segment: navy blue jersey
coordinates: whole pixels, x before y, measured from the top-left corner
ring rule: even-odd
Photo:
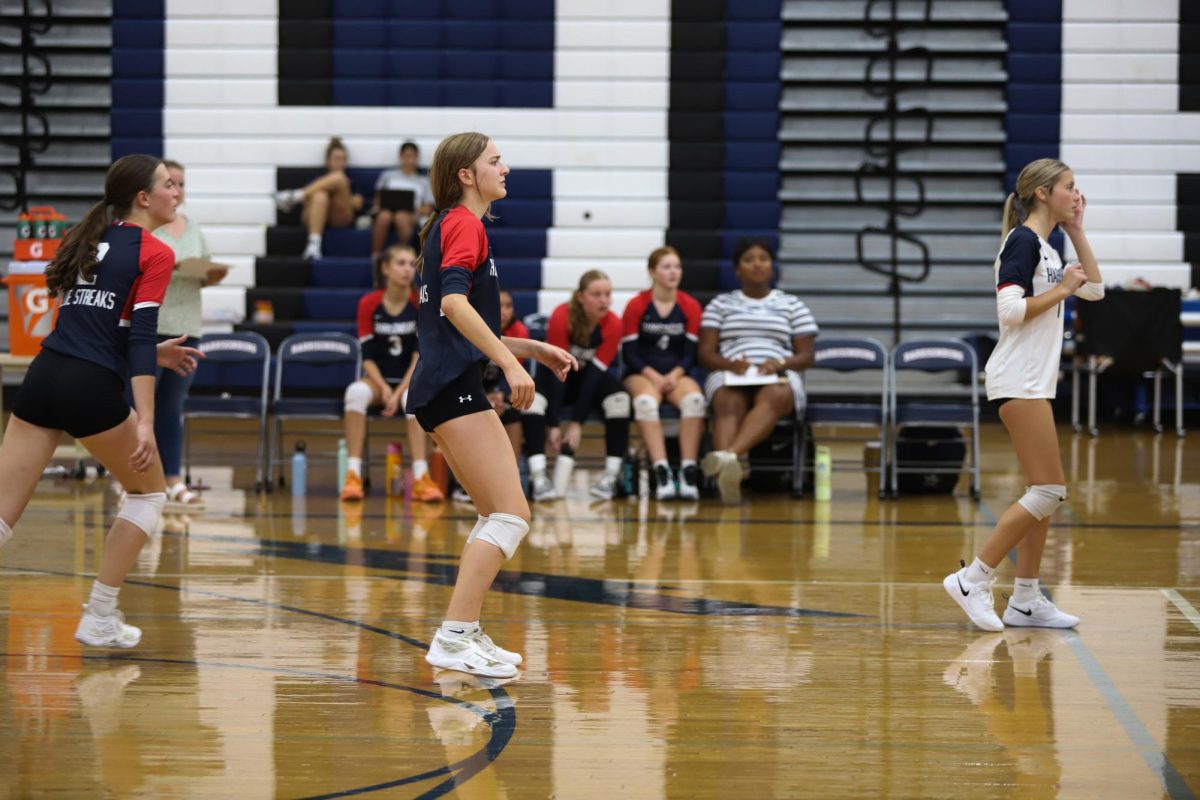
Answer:
[[[702,309],[695,299],[683,292],[677,292],[676,303],[666,317],[661,317],[654,303],[652,290],[645,290],[637,295],[627,304],[623,317],[622,353],[626,374],[638,374],[648,366],[664,376],[679,366],[687,373],[695,364]]]
[[[175,265],[175,257],[171,248],[137,225],[117,223],[103,232],[97,250],[97,266],[90,282],[79,277],[75,286],[63,292],[55,328],[43,342],[45,348],[107,367],[123,378],[155,374],[158,313]]]
[[[358,310],[358,332],[363,359],[374,361],[387,383],[397,384],[402,382],[417,350],[417,322],[418,314],[415,292],[397,315],[390,314],[384,302],[385,290],[379,290],[368,294],[360,299]]]
[[[483,353],[463,336],[441,313],[442,297],[451,294],[465,294],[473,307],[496,336],[500,336],[500,307],[498,274],[482,221],[461,204],[439,215],[429,233],[424,245],[422,273],[418,281],[419,300],[418,333],[422,355],[415,370],[410,386],[406,411],[411,414],[426,405],[444,388],[474,365],[487,360]]]

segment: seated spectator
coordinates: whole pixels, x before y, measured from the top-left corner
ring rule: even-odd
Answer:
[[[302,188],[278,191],[275,196],[276,204],[280,211],[286,213],[292,210],[297,203],[303,203],[302,219],[308,230],[307,244],[302,256],[306,260],[322,258],[322,237],[325,227],[349,227],[354,224],[356,213],[363,208],[363,195],[352,193],[350,180],[346,173],[348,162],[348,151],[340,138],[334,137],[328,143],[325,154],[327,173]]]
[[[621,335],[621,320],[610,310],[612,286],[607,275],[600,270],[589,270],[581,276],[578,289],[568,302],[557,307],[550,317],[547,328],[547,341],[572,353],[579,362],[580,370],[568,374],[565,382],[559,382],[549,370],[539,368],[535,377],[537,387],[534,403],[524,414],[526,441],[525,446],[535,500],[551,500],[560,496],[554,484],[565,485],[582,435],[582,424],[592,410],[602,411],[605,422],[606,461],[603,475],[589,490],[593,496],[604,499],[613,497],[629,438],[630,399],[618,380],[609,370],[617,358]],[[560,454],[553,483],[547,476],[545,449],[548,437],[551,451]],[[563,430],[558,428],[563,405],[572,405],[572,417]]]
[[[346,481],[341,494],[342,501],[363,500],[362,455],[366,433],[366,414],[370,407],[381,406],[384,417],[403,416],[408,386],[419,355],[417,351],[417,316],[418,302],[413,286],[415,275],[415,252],[410,246],[398,245],[387,249],[376,262],[376,285],[384,287],[362,296],[358,308],[358,331],[362,347],[364,378],[352,383],[346,390],[344,398],[344,422],[348,456]],[[426,458],[428,437],[413,416],[406,419],[414,482],[412,497],[414,501],[435,502],[445,498],[429,474]]]
[[[717,296],[703,311],[698,356],[701,365],[711,371],[704,385],[714,417],[713,450],[703,461],[704,474],[716,477],[723,502],[739,503],[743,469],[741,461],[755,445],[769,437],[777,422],[791,413],[800,419],[806,401],[801,372],[812,365],[817,325],[805,304],[797,298],[771,287],[774,271],[774,254],[765,239],[743,239],[738,243],[732,260],[742,289]]]
[[[624,384],[632,398],[633,414],[650,457],[655,475],[656,500],[667,500],[678,496],[688,500],[699,498],[697,459],[706,416],[706,403],[700,387],[688,373],[696,365],[696,349],[702,310],[695,299],[678,289],[683,272],[679,253],[671,247],[660,247],[650,254],[648,264],[652,287],[634,297],[626,307],[623,319],[622,355],[626,372]],[[681,413],[679,440],[681,462],[678,474],[678,488],[669,466],[659,408],[664,399],[679,408]]]
[[[426,217],[433,212],[433,198],[428,179],[419,173],[419,151],[415,142],[407,141],[401,145],[399,152],[399,168],[384,170],[379,176],[375,185],[375,196],[372,209],[374,216],[372,239],[372,253],[378,253],[385,245],[390,232],[394,227],[398,244],[411,244],[420,218]],[[380,193],[385,190],[411,191],[414,195],[414,204],[412,209],[391,210],[380,206]]]

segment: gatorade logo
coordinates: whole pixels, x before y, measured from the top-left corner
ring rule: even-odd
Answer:
[[[26,285],[18,285],[13,287],[21,314],[22,326],[27,336],[38,337],[45,337],[52,331],[54,302],[52,302],[46,287]]]

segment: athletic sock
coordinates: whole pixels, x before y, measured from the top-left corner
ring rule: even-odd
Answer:
[[[457,638],[469,636],[479,629],[479,621],[468,622],[449,620],[445,620],[440,627],[440,633],[447,638]]]
[[[654,461],[653,466],[656,469],[661,468],[669,470],[669,462],[665,459]]]
[[[618,456],[607,456],[605,460],[605,472],[612,475],[615,475],[619,473],[622,465],[623,459]]]
[[[528,456],[527,463],[529,471],[532,476],[545,476],[547,467],[547,460],[545,454],[537,454]]]
[[[980,583],[988,580],[994,575],[994,568],[988,566],[977,557],[967,568],[966,579],[972,583]]]
[[[695,467],[697,466],[697,461],[694,459],[682,459],[680,466],[682,470],[690,466]]]
[[[416,460],[414,459],[412,463],[413,480],[419,480],[428,474],[428,464],[426,460]]]
[[[88,605],[93,612],[101,616],[112,616],[116,610],[120,587],[110,587],[96,580],[93,585]]]
[[[346,462],[347,464],[347,471],[361,477],[362,462],[362,458],[348,457]]]
[[[1039,592],[1039,579],[1035,578],[1016,578],[1014,585],[1014,591],[1012,599],[1015,603],[1026,604],[1036,600]]]

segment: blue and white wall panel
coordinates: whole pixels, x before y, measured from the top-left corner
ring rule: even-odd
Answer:
[[[329,105],[308,107],[278,103],[278,6],[276,0],[166,0],[163,152],[188,166],[188,208],[203,225],[214,253],[237,266],[236,283],[251,284],[253,257],[265,253],[265,228],[276,219],[271,197],[277,166],[318,165],[329,137],[342,136],[356,165],[390,165],[400,141],[413,138],[420,146],[426,165],[441,137],[460,130],[479,130],[492,135],[512,168],[551,170],[553,186],[553,226],[548,230],[543,272],[543,310],[563,300],[584,270],[600,267],[611,273],[616,287],[643,287],[646,254],[663,243],[667,217],[667,117],[670,43],[669,0],[558,0],[555,6],[553,108],[418,107]],[[618,306],[633,292],[618,292]],[[224,290],[207,290],[215,300]]]
[[[1062,100],[1060,157],[1073,168],[1088,199],[1087,230],[1108,281],[1125,281],[1139,276],[1158,286],[1187,288],[1192,285],[1191,268],[1185,261],[1183,233],[1177,230],[1177,174],[1200,173],[1200,114],[1180,111],[1179,0],[1062,0]]]

